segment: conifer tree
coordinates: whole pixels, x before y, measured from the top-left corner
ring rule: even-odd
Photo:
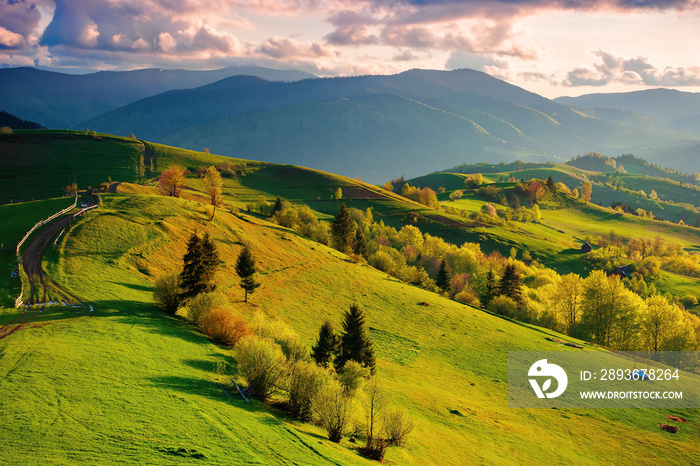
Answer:
[[[278,212],[282,211],[283,207],[283,205],[281,197],[277,197],[277,198],[273,207],[272,213],[273,215],[277,212]]]
[[[345,314],[342,326],[343,328],[343,333],[340,337],[340,341],[337,355],[334,363],[336,370],[340,371],[348,360],[354,360],[369,369],[371,374],[374,374],[376,363],[371,341],[366,334],[364,326],[365,322],[364,314],[361,308],[354,303]]]
[[[326,320],[320,329],[318,340],[315,346],[312,347],[312,356],[315,362],[322,367],[327,368],[331,362],[338,349],[338,338],[332,324],[329,320]]]
[[[201,239],[195,231],[188,242],[187,251],[183,259],[183,270],[179,277],[183,298],[191,298],[203,292],[213,291],[215,284],[213,283],[215,272],[220,260],[217,249],[207,232]]]
[[[523,280],[521,275],[517,271],[514,264],[507,264],[500,282],[499,294],[507,296],[514,300],[514,301],[520,305],[522,304],[522,286]]]
[[[444,292],[450,293],[451,288],[450,277],[447,268],[446,260],[443,258],[440,264],[436,279],[436,285]]]
[[[491,300],[495,297],[497,293],[498,285],[496,278],[492,270],[489,270],[487,275],[486,286],[486,294],[483,301],[484,306],[488,306]]]
[[[353,248],[353,252],[358,255],[363,257],[366,259],[368,255],[368,248],[366,240],[363,229],[359,225],[356,229],[354,240]]]
[[[351,217],[346,205],[343,203],[331,226],[331,231],[334,247],[341,252],[348,253],[350,252],[355,228],[355,224]]]
[[[255,260],[248,246],[245,246],[239,255],[235,266],[236,272],[239,276],[241,278],[239,286],[245,290],[245,303],[247,303],[247,295],[254,292],[260,285],[260,284],[256,282],[254,276],[257,271]]]

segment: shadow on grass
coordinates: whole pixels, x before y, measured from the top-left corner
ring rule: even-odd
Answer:
[[[139,291],[153,292],[154,287],[151,285],[144,285],[132,284],[120,282],[110,281],[112,283],[123,286],[127,288],[133,289]]]
[[[583,257],[584,257],[584,253],[579,249],[573,248],[570,248],[557,252],[558,255],[579,255]]]
[[[151,303],[138,301],[124,300],[103,300],[93,302],[95,311],[119,310],[119,314],[106,314],[96,313],[95,317],[102,315],[108,315],[115,318],[122,323],[139,327],[158,334],[178,338],[191,343],[206,345],[210,344],[208,339],[194,330],[185,319],[175,316],[166,314]]]

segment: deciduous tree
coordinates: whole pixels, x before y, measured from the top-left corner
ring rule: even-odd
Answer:
[[[163,193],[169,196],[175,197],[179,197],[182,189],[185,183],[185,169],[178,165],[171,165],[159,176],[159,185]]]
[[[203,181],[205,190],[209,201],[213,208],[212,212],[209,219],[211,221],[214,217],[217,207],[223,206],[224,198],[222,191],[222,178],[216,167],[210,165],[205,172]]]

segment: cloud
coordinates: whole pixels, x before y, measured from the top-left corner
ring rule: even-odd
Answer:
[[[20,46],[24,43],[24,37],[1,26],[0,27],[0,48],[12,48]]]
[[[629,58],[620,57],[602,50],[593,52],[602,61],[591,68],[577,68],[568,72],[567,77],[563,84],[570,87],[583,86],[603,86],[614,83],[633,84],[643,84],[649,86],[662,86],[666,87],[687,86],[700,86],[700,67],[667,67],[662,70],[653,65],[645,57]]]
[[[489,68],[493,68],[493,67],[505,69],[509,68],[509,64],[506,60],[493,56],[476,54],[459,51],[454,51],[449,57],[445,64],[445,68],[450,70],[466,68],[473,69],[481,71],[485,71]]]
[[[328,49],[316,43],[304,43],[288,38],[279,38],[275,37],[267,40],[260,46],[259,51],[265,55],[277,59],[299,59],[304,58],[308,59],[331,56],[332,54]]]

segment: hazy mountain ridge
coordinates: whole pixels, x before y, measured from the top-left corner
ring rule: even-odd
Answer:
[[[302,164],[351,176],[360,175],[376,183],[399,175],[414,176],[434,170],[436,161],[443,166],[488,160],[563,160],[591,151],[617,155],[640,148],[683,144],[696,139],[650,119],[623,112],[596,112],[571,108],[474,70],[437,71],[431,70],[411,70],[397,75],[312,79],[293,82],[273,82],[242,76],[231,77],[199,88],[169,92],[133,103],[80,124],[100,131],[123,135],[134,133],[139,137],[198,150],[205,147],[218,153],[278,162]],[[379,95],[400,97],[380,101],[388,107],[380,111],[387,115],[395,115],[389,129],[380,130],[381,124],[372,124],[375,112],[363,113],[368,99]],[[427,122],[416,130],[416,121],[426,118],[421,105],[441,112],[442,126]],[[465,134],[460,119],[468,119],[485,132],[484,138],[474,139],[470,129]],[[318,131],[302,122],[315,112],[321,115]],[[354,121],[365,130],[348,138],[347,121]],[[336,109],[343,107],[342,115],[329,113],[329,102],[337,102]],[[284,132],[290,132],[292,139],[280,139]],[[452,127],[455,132],[446,134],[442,127]],[[378,141],[375,147],[367,141]]]
[[[0,82],[4,83],[0,91],[0,99],[3,109],[21,118],[35,121],[47,127],[66,128],[137,100],[171,90],[197,87],[236,75],[255,75],[270,80],[290,81],[309,78],[314,76],[298,70],[278,70],[260,67],[234,67],[217,70],[196,71],[153,69],[143,69],[131,71],[103,71],[81,75],[68,74],[26,67],[0,69]]]

